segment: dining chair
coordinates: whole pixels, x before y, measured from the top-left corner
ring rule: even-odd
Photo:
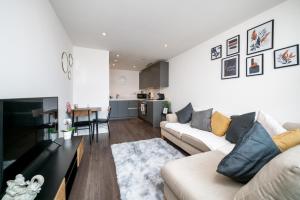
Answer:
[[[106,118],[99,118],[98,120],[96,119],[93,120],[93,131],[92,129],[93,133],[95,129],[95,125],[97,129],[97,125],[100,124],[100,125],[102,124],[106,124],[108,128],[108,134],[110,138],[110,125],[109,121],[110,121],[111,110],[111,106],[109,106],[108,109],[108,113]],[[98,134],[97,135],[97,143],[98,141]],[[97,131],[95,132],[99,133]]]
[[[88,109],[86,110],[73,110],[72,113],[72,125],[75,129],[75,133],[76,131],[78,135],[78,130],[90,129],[89,130],[89,139],[90,145],[92,142],[93,137],[94,139],[94,132],[92,130],[92,123],[90,115],[91,115],[91,111]],[[85,120],[80,120],[79,122],[79,117],[86,117],[89,119]],[[74,135],[74,132],[73,133]]]

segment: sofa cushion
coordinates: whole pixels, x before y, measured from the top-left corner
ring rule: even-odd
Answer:
[[[262,111],[259,111],[258,113],[257,120],[266,130],[271,136],[275,135],[280,134],[287,131],[283,126],[272,117],[271,116],[267,114]]]
[[[231,119],[232,119],[229,127],[226,133],[226,139],[232,143],[237,143],[238,139],[242,137],[250,130],[253,125],[255,118],[255,112],[251,112],[253,113],[247,113],[242,115],[236,116],[232,116]]]
[[[275,143],[277,146],[281,151],[282,152],[287,150],[288,149],[300,144],[300,131],[299,129],[297,130],[284,132],[284,133],[278,135],[274,135],[272,138]]]
[[[257,121],[254,125],[244,137],[239,140],[232,152],[223,159],[218,166],[217,171],[218,172],[229,177],[230,177],[239,182],[244,183],[248,182],[261,168],[273,158],[280,153],[280,151],[275,144],[270,136],[264,128]]]
[[[165,122],[167,123],[161,123],[161,128],[165,130],[172,135],[179,139],[181,139],[181,135],[182,135],[180,132],[175,129],[168,128],[168,124],[170,123]],[[182,125],[184,124],[177,123],[176,124]]]
[[[264,199],[283,199],[296,200],[300,199],[300,161],[299,157],[300,153],[300,145],[299,145],[284,152],[277,156],[273,159],[261,169],[253,179],[240,189],[235,196],[234,200],[241,200]]]
[[[213,200],[217,199],[220,200],[224,199],[228,200],[232,200],[235,194],[240,188],[242,185],[220,174],[216,173],[215,169],[220,161],[225,155],[218,151],[210,151],[181,159],[169,162],[162,168],[161,173],[165,183],[172,191],[176,195],[178,199],[188,199],[192,200],[197,199]]]
[[[203,141],[190,135],[184,134],[183,133],[181,137],[182,141],[183,141],[192,146],[202,151],[202,152],[206,152],[211,150],[210,149],[204,142],[203,144]]]
[[[196,128],[200,130],[208,131],[211,132],[211,122],[212,110],[213,110],[211,107],[211,109],[200,111],[195,112],[194,110],[192,114],[191,127]]]
[[[216,111],[212,116],[211,121],[212,133],[213,133],[218,136],[224,136],[226,132],[227,131],[231,121],[232,120],[219,112]]]
[[[177,115],[174,113],[170,114],[167,114],[166,117],[166,121],[172,123],[177,123],[178,121]]]
[[[197,148],[201,146],[202,149],[205,148],[202,144],[204,144],[211,150],[215,150],[229,143],[225,138],[226,137],[219,137],[215,135],[210,132],[204,131],[198,129],[192,128],[189,124],[171,123],[167,123],[165,127],[172,130],[180,133],[181,135],[181,139],[187,143]]]
[[[179,123],[187,123],[191,121],[193,110],[192,104],[190,102],[189,104],[179,111],[177,112],[176,113],[178,120]]]

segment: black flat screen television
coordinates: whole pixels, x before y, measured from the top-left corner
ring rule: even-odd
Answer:
[[[50,136],[50,132],[57,132],[58,126],[58,97],[43,97],[41,98],[7,99],[0,100],[0,176],[1,191],[3,191],[7,180],[14,179],[15,175],[22,172],[45,148],[51,144]]]

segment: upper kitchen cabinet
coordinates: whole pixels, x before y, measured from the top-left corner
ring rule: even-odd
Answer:
[[[139,75],[139,88],[142,89],[153,88],[157,89],[159,88],[168,87],[169,85],[169,63],[164,61],[160,61],[153,64],[148,67],[140,72]]]

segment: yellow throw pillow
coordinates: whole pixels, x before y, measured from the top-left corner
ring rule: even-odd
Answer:
[[[296,130],[290,131],[288,131],[278,135],[273,136],[272,138],[274,142],[282,152],[299,144],[300,144],[300,129]]]
[[[213,133],[218,136],[224,136],[230,124],[231,120],[231,119],[225,116],[219,112],[216,111],[212,116],[211,121],[212,133]]]

